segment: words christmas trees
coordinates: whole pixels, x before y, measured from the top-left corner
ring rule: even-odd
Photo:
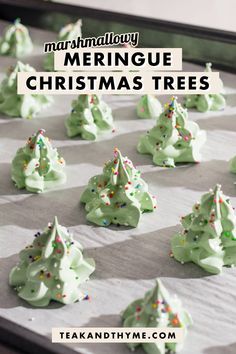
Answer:
[[[1,83],[0,88],[0,112],[1,112],[12,117],[19,117],[26,118],[30,119],[34,117],[43,109],[49,106],[52,102],[52,98],[48,96],[41,94],[33,94],[17,95],[17,74],[20,72],[35,72],[35,69],[27,64],[26,65],[18,61],[15,67],[10,69],[6,76]]]
[[[148,186],[141,177],[141,173],[134,167],[132,163],[127,157],[123,157],[118,149],[115,149],[114,154],[114,159],[106,163],[102,174],[91,178],[87,188],[81,196],[81,202],[85,204],[85,208],[88,213],[87,218],[89,221],[101,226],[107,226],[111,224],[131,226],[135,228],[138,224],[142,213],[153,211],[156,206],[156,202],[155,197],[151,196],[148,190]]]
[[[77,39],[77,37],[82,37],[81,29],[82,23],[83,22],[79,19],[77,22],[73,23],[71,23],[63,27],[59,32],[57,42],[69,40],[67,41],[72,41]],[[44,64],[44,66],[45,70],[50,71],[54,71],[54,52],[50,53],[45,57]]]
[[[159,116],[162,112],[162,108],[161,104],[155,96],[151,95],[143,95],[140,100],[137,106],[137,114],[139,118],[147,119],[152,118],[158,118]]]
[[[225,99],[222,94],[206,94],[200,95],[202,94],[198,94],[196,95],[187,95],[185,99],[185,104],[186,108],[195,108],[199,111],[201,112],[212,111],[218,111],[224,109],[226,104]],[[206,67],[206,72],[212,72],[211,68],[212,64],[207,62]]]
[[[65,123],[67,131],[68,137],[74,137],[80,135],[82,139],[89,140],[95,140],[100,133],[113,128],[113,120],[111,108],[97,95],[79,95],[78,99],[72,102],[73,108],[70,115]]]
[[[20,23],[20,19],[16,19],[13,24],[14,25],[10,25],[6,30],[5,33],[1,39],[0,37],[0,54],[3,55],[7,55],[15,57],[20,58],[27,55],[28,54],[33,50],[33,46],[28,30],[25,26]]]
[[[205,132],[200,130],[196,122],[187,121],[187,111],[180,106],[175,97],[173,97],[170,104],[167,104],[164,112],[160,116],[157,121],[157,124],[145,135],[140,138],[137,148],[140,153],[153,155],[153,161],[156,165],[168,167],[175,167],[175,163],[199,162],[201,160],[200,149],[206,140],[206,136]]]
[[[73,238],[66,228],[58,224],[57,218],[55,217],[54,223],[49,225],[43,233],[38,232],[33,243],[20,252],[20,261],[18,265],[12,269],[9,278],[10,285],[15,287],[19,297],[25,300],[32,305],[42,307],[47,306],[51,300],[58,301],[66,305],[85,298],[84,294],[80,291],[79,286],[88,279],[90,275],[95,269],[95,264],[93,259],[84,259],[81,245],[76,241]]]
[[[217,185],[215,188],[202,196],[201,202],[194,205],[192,213],[182,218],[181,222],[184,228],[183,232],[179,233],[173,237],[171,243],[173,255],[177,260],[183,263],[192,261],[208,272],[217,274],[222,271],[223,266],[234,266],[236,263],[236,217],[232,206],[229,199],[225,196],[221,190],[221,186]]]
[[[187,333],[187,326],[192,325],[192,320],[189,314],[182,308],[182,304],[177,297],[171,297],[159,279],[157,282],[154,288],[146,293],[144,297],[135,301],[129,305],[122,315],[123,325],[125,327],[142,327],[146,328],[150,327],[152,328],[181,327],[184,331],[185,337]],[[163,354],[171,352],[175,353],[175,352],[181,350],[182,344],[172,343],[156,342],[154,343],[129,343],[128,345],[131,350],[135,350],[135,348],[142,346],[144,351],[149,354]]]
[[[37,193],[42,192],[47,189],[51,189],[66,182],[66,175],[64,171],[65,163],[64,159],[58,154],[57,149],[53,148],[48,138],[44,136],[45,131],[41,128],[38,132],[28,139],[26,145],[18,150],[12,162],[11,171],[11,176],[18,189],[26,188],[28,191]]]

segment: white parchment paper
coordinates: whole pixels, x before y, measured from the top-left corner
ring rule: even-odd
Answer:
[[[236,179],[228,170],[228,160],[236,154],[236,85],[235,74],[221,73],[227,96],[227,108],[222,112],[212,112],[206,113],[190,112],[189,117],[207,131],[207,142],[203,149],[203,162],[196,165],[189,165],[171,169],[160,168],[152,165],[151,157],[138,154],[136,147],[140,135],[154,125],[154,120],[141,120],[136,117],[135,109],[139,96],[103,96],[113,109],[116,129],[115,133],[106,135],[102,141],[91,142],[67,138],[64,125],[65,119],[70,111],[70,104],[73,96],[56,96],[54,105],[34,120],[13,119],[1,116],[0,121],[0,298],[0,315],[45,336],[51,336],[51,327],[106,326],[116,327],[121,325],[119,313],[133,300],[144,295],[144,292],[154,285],[154,278],[160,277],[170,292],[178,295],[193,317],[194,325],[190,331],[182,354],[232,354],[236,352],[236,269],[225,269],[224,274],[220,276],[209,275],[193,264],[181,265],[169,257],[171,236],[179,229],[180,217],[188,213],[202,194],[217,183],[221,183],[224,191],[236,206],[236,187],[233,183]],[[45,309],[32,308],[18,298],[14,291],[8,285],[8,275],[12,267],[17,263],[19,251],[32,241],[34,233],[45,227],[56,214],[60,223],[74,231],[74,237],[83,244],[85,256],[93,257],[96,262],[96,271],[89,282],[83,286],[84,291],[90,295],[91,300],[66,306],[54,304]],[[97,227],[87,223],[83,207],[79,203],[80,196],[90,177],[101,172],[104,162],[113,157],[113,147],[117,147],[138,166],[151,191],[157,196],[158,208],[156,212],[144,215],[138,228],[134,229]],[[59,189],[39,195],[16,190],[10,178],[10,163],[17,149],[25,144],[27,138],[39,128],[45,128],[48,135],[67,162],[68,183]],[[82,344],[74,347],[83,354],[128,354],[129,350],[122,344]],[[33,55],[25,60],[38,70],[42,70],[42,42],[55,38],[54,34],[32,29],[31,34],[36,45]],[[0,56],[0,66],[1,78],[9,65],[14,65],[16,59]],[[189,64],[184,64],[184,71],[201,71],[202,68]],[[165,103],[169,98],[160,96],[161,103]],[[6,23],[1,23],[1,30]],[[143,353],[138,349],[137,354]]]

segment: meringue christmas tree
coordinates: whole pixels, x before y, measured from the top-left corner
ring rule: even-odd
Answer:
[[[65,123],[67,131],[68,137],[74,137],[80,135],[82,139],[89,140],[94,140],[97,138],[98,134],[106,130],[111,130],[113,126],[113,120],[111,108],[97,95],[79,95],[78,99],[72,102],[72,106],[73,108],[70,115]]]
[[[184,332],[185,337],[187,333],[187,327],[192,324],[191,316],[184,310],[180,301],[177,297],[171,297],[166,289],[160,280],[157,280],[155,287],[145,294],[144,298],[132,302],[122,314],[123,327],[165,328],[166,327],[182,328]],[[141,346],[146,353],[151,354],[162,354],[179,351],[182,347],[183,344],[158,342],[152,343],[129,343],[128,345],[131,350],[135,350],[136,348]]]
[[[186,108],[195,108],[199,111],[201,112],[212,111],[217,111],[222,110],[224,109],[226,104],[224,96],[221,94],[206,94],[200,95],[202,94],[199,94],[195,95],[187,95],[185,99],[185,104]],[[205,71],[208,72],[212,72],[211,68],[212,64],[207,62]],[[222,82],[222,86],[223,88],[223,84]]]
[[[53,148],[48,138],[44,136],[45,131],[41,128],[38,132],[28,139],[26,145],[18,150],[12,162],[11,171],[11,176],[18,189],[26,188],[28,191],[38,193],[48,189],[54,188],[66,182],[66,176],[64,171],[65,161],[59,154],[55,148]]]
[[[26,65],[19,61],[14,68],[10,68],[6,76],[1,83],[0,88],[0,112],[1,112],[12,117],[19,117],[26,118],[30,119],[34,117],[43,109],[49,106],[52,102],[51,97],[41,94],[27,94],[23,95],[17,94],[17,74],[20,72],[30,72],[34,73],[36,70],[26,63]]]
[[[79,287],[84,281],[88,280],[90,275],[95,269],[95,264],[93,259],[84,259],[81,245],[75,240],[66,228],[58,224],[57,218],[55,216],[54,223],[49,225],[42,233],[38,232],[33,243],[20,252],[20,261],[18,265],[12,269],[9,278],[10,285],[15,287],[19,297],[23,299],[33,306],[43,307],[48,305],[51,300],[60,302],[64,304],[69,304],[85,298],[84,294],[80,291]]]
[[[230,160],[230,170],[232,173],[236,173],[236,156]]]
[[[138,103],[137,108],[137,114],[139,118],[145,119],[154,118],[158,118],[159,116],[162,112],[162,108],[161,104],[155,96],[151,95],[143,95]]]
[[[118,149],[115,149],[114,154],[114,159],[106,163],[102,174],[91,178],[86,189],[81,196],[81,202],[85,204],[85,208],[88,213],[87,218],[89,221],[101,226],[107,226],[112,223],[118,226],[121,225],[136,227],[138,224],[142,213],[153,211],[156,207],[156,200],[148,191],[148,186],[141,177],[140,171],[135,168],[132,163],[127,157],[123,157]]]
[[[176,98],[173,97],[170,104],[167,104],[164,111],[157,120],[157,124],[145,135],[140,138],[137,148],[140,153],[153,155],[153,161],[156,165],[168,167],[175,167],[175,163],[199,162],[201,160],[200,149],[206,139],[206,135],[204,131],[201,131],[196,123],[187,120],[187,111],[181,107]]]
[[[59,32],[57,41],[64,41],[69,40],[67,41],[72,41],[77,39],[77,37],[82,37],[81,29],[82,25],[82,21],[79,19],[77,22],[73,23],[71,23],[63,27]],[[54,71],[54,52],[50,53],[45,57],[44,64],[44,66],[45,70],[50,71]]]
[[[183,263],[192,261],[208,272],[217,274],[222,271],[223,266],[235,266],[236,262],[236,217],[232,206],[228,197],[226,197],[223,193],[219,184],[215,188],[202,196],[201,202],[194,205],[192,213],[182,218],[181,222],[184,230],[173,237],[171,244],[173,255],[177,260]]]
[[[33,50],[33,46],[28,30],[25,26],[20,23],[20,19],[16,19],[13,24],[8,27],[5,32],[2,38],[0,38],[0,54],[3,55],[7,55],[15,57],[20,58],[29,54]]]

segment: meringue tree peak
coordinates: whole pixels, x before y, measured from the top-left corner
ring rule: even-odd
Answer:
[[[147,327],[158,328],[169,327],[182,328],[184,336],[185,337],[187,333],[187,327],[192,324],[192,319],[188,312],[183,308],[180,300],[175,296],[171,296],[160,280],[158,279],[153,289],[147,291],[143,298],[138,299],[132,302],[125,310],[122,314],[123,327],[142,327],[149,328]],[[129,349],[134,350],[140,346],[147,353],[163,354],[168,353],[173,351],[174,353],[178,351],[182,348],[182,344],[170,343],[139,343],[128,343]]]
[[[200,130],[199,126],[194,122],[188,120],[188,115],[187,110],[182,107],[180,103],[177,102],[177,98],[173,96],[170,102],[165,105],[164,111],[158,118],[155,126],[139,139],[137,150],[143,154],[149,154],[153,156],[153,163],[159,166],[168,167],[175,167],[177,163],[189,163],[200,162],[201,158],[200,150],[206,139],[206,133]]]
[[[82,139],[89,140],[94,140],[101,134],[105,132],[111,132],[113,128],[113,122],[112,111],[108,104],[102,100],[99,96],[93,94],[91,95],[87,94],[83,94],[78,96],[78,98],[72,102],[72,108],[71,113],[67,119],[65,123],[67,131],[69,137],[81,136]]]
[[[58,186],[66,182],[65,163],[63,157],[61,157],[56,148],[53,147],[48,137],[45,136],[45,129],[39,129],[36,133],[29,137],[25,145],[17,150],[16,154],[12,162],[11,169],[11,173],[12,179],[15,183],[16,187],[20,189],[25,188],[31,192],[38,193]]]
[[[190,262],[194,262],[208,272],[215,274],[222,272],[224,266],[236,266],[236,216],[234,210],[228,197],[224,194],[219,183],[214,188],[210,190],[202,196],[200,203],[196,203],[193,207],[193,212],[181,218],[181,222],[184,230],[175,235],[171,241],[173,256],[182,263]]]
[[[206,66],[205,71],[208,72],[212,72],[212,63],[206,63]]]
[[[9,276],[9,283],[17,292],[18,296],[26,301],[33,306],[41,307],[45,307],[52,301],[57,301],[63,304],[70,304],[87,298],[80,289],[80,285],[89,279],[90,274],[94,273],[95,267],[95,263],[93,259],[84,257],[80,243],[73,239],[73,236],[66,227],[59,224],[56,215],[52,224],[50,222],[43,232],[37,232],[33,242],[19,253],[20,262],[13,268]]]
[[[81,197],[81,202],[85,204],[85,208],[88,213],[86,218],[90,221],[100,226],[107,226],[111,224],[114,224],[118,226],[124,225],[126,226],[137,227],[141,217],[144,212],[150,212],[156,209],[156,200],[154,196],[149,193],[147,184],[141,177],[141,172],[135,168],[131,160],[126,157],[123,157],[120,151],[116,148],[112,159],[105,163],[102,175],[93,176],[89,182],[87,187]]]

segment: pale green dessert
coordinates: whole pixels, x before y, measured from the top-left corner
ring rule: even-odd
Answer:
[[[226,197],[223,193],[219,184],[215,188],[202,196],[201,202],[194,205],[192,213],[182,218],[181,222],[184,230],[173,237],[171,241],[173,256],[182,263],[190,262],[194,262],[208,272],[215,274],[221,273],[223,266],[236,266],[236,217],[232,206],[228,197]]]
[[[30,119],[34,117],[38,114],[44,109],[48,107],[53,101],[51,97],[41,94],[25,94],[23,95],[17,94],[17,74],[20,72],[30,72],[34,73],[36,70],[29,65],[18,61],[14,68],[10,68],[6,76],[3,80],[0,85],[0,112],[12,117],[19,117],[27,119]]]
[[[206,140],[206,133],[200,130],[196,122],[188,121],[187,116],[187,111],[178,103],[176,98],[172,97],[171,103],[166,105],[164,111],[159,117],[155,126],[148,132],[140,138],[137,149],[140,153],[153,155],[153,163],[159,166],[170,167],[175,167],[175,163],[188,163],[199,162],[201,159],[200,149]]]
[[[72,102],[72,110],[70,115],[67,119],[65,123],[67,131],[67,135],[70,137],[80,136],[86,140],[95,140],[99,134],[107,130],[112,130],[113,126],[113,122],[112,111],[110,107],[97,95],[87,95],[79,95],[78,99]]]
[[[159,329],[168,327],[177,328],[183,328],[185,338],[187,334],[187,327],[193,324],[190,314],[183,308],[179,299],[175,296],[171,297],[166,289],[160,280],[157,280],[155,287],[146,293],[144,297],[131,303],[122,314],[123,327],[142,327],[146,328],[150,327]],[[127,343],[128,347],[133,351],[140,347],[148,354],[159,354],[174,353],[180,351],[184,344],[157,342],[152,343]]]
[[[59,225],[56,216],[53,223],[49,225],[42,233],[38,232],[32,244],[28,246],[20,252],[20,263],[12,269],[9,276],[9,284],[14,287],[18,294],[18,296],[28,302],[31,306],[43,307],[47,306],[51,301],[56,301],[65,304],[70,304],[85,298],[79,287],[82,283],[84,283],[95,270],[95,264],[93,259],[87,259],[83,257],[82,248],[80,244],[74,240],[72,234],[63,226]]]
[[[196,95],[192,94],[194,95],[187,95],[185,98],[185,107],[188,108],[196,108],[197,110],[201,112],[214,111],[219,111],[224,109],[226,105],[225,97],[221,94],[198,94]],[[208,72],[212,72],[211,68],[212,64],[207,62],[205,71]],[[223,88],[223,84],[222,82],[222,86]]]
[[[85,208],[87,212],[87,220],[100,226],[107,226],[111,224],[137,227],[142,213],[153,211],[156,207],[156,199],[148,191],[148,187],[144,180],[141,177],[141,173],[134,167],[132,163],[127,157],[123,157],[118,149],[115,149],[114,154],[114,158],[106,163],[102,174],[91,178],[86,189],[81,196],[81,202],[85,204]]]
[[[24,188],[31,192],[38,193],[54,188],[66,182],[65,165],[65,161],[59,154],[56,148],[53,148],[49,139],[44,136],[45,131],[41,128],[38,132],[28,139],[26,145],[18,150],[12,162],[11,169],[11,177],[17,188],[22,189]]]
[[[7,27],[7,28],[4,34],[0,39],[0,55],[6,55],[15,57],[20,58],[25,56],[31,53],[33,49],[33,45],[27,28],[23,25],[20,23],[20,19],[16,19],[13,24]]]
[[[82,25],[82,21],[79,19],[77,22],[68,24],[61,29],[58,35],[57,42],[61,41],[65,41],[68,40],[72,41],[77,39],[77,37],[82,37],[81,29]],[[47,71],[54,71],[54,53],[52,52],[47,55],[44,60],[44,69]]]
[[[137,108],[137,114],[139,118],[144,119],[156,118],[157,119],[162,112],[162,106],[158,99],[154,96],[149,94],[145,95],[143,95],[138,103]]]
[[[230,172],[235,173],[236,173],[236,156],[230,160]]]

